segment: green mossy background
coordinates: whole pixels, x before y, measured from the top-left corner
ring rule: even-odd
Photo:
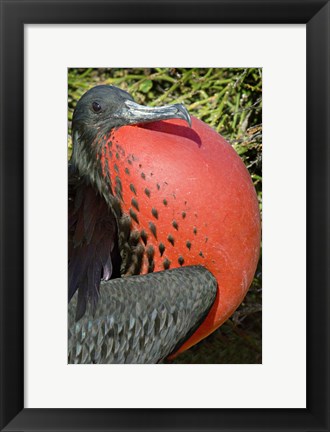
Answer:
[[[72,149],[71,134],[71,123],[73,111],[79,98],[89,89],[96,85],[107,84],[117,86],[129,92],[138,103],[154,106],[176,103],[184,103],[190,114],[204,121],[226,138],[242,159],[249,171],[257,193],[261,214],[262,212],[262,70],[257,68],[149,68],[113,69],[73,68],[68,70],[68,153],[70,158]],[[230,319],[225,322],[219,329],[198,344],[168,363],[195,363],[248,364],[262,362],[262,271],[260,258],[254,280],[244,301]]]

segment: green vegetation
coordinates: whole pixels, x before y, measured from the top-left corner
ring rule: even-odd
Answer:
[[[175,68],[91,69],[68,69],[68,111],[69,131],[68,140],[69,156],[71,152],[71,121],[74,108],[80,97],[90,88],[96,85],[105,84],[115,85],[129,92],[138,103],[154,106],[180,102],[185,104],[190,114],[204,121],[226,138],[240,156],[249,170],[258,195],[260,210],[262,212],[262,70],[255,68],[211,68],[207,69],[195,68],[191,69]],[[261,363],[261,331],[262,273],[260,260],[254,281],[243,303],[230,319],[209,337],[181,355],[170,363]]]

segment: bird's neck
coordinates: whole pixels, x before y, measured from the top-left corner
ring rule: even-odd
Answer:
[[[104,166],[104,157],[101,156],[106,150],[105,142],[107,137],[103,134],[95,135],[91,141],[91,137],[74,130],[73,133],[73,151],[71,159],[71,164],[75,172],[86,185],[90,185],[105,201],[109,209],[117,221],[119,232],[121,228],[120,222],[122,218],[122,211],[120,203],[117,197],[114,196],[108,166]]]
[[[120,200],[113,192],[113,185],[111,184],[110,171],[107,160],[106,153],[107,149],[106,142],[106,136],[101,135],[96,137],[93,141],[88,141],[78,132],[73,132],[73,151],[71,161],[74,169],[87,185],[91,185],[105,200],[109,209],[116,220],[118,232],[118,246],[121,257],[121,274],[139,274],[141,268],[143,249],[140,243],[137,245],[133,235],[131,237],[131,221],[129,216],[123,213]]]
[[[73,150],[71,160],[71,162],[80,177],[84,178],[87,184],[92,185],[102,196],[105,195],[105,199],[108,194],[110,184],[107,184],[107,179],[103,174],[101,162],[102,145],[100,144],[100,140],[98,136],[88,137],[76,130],[73,133]]]

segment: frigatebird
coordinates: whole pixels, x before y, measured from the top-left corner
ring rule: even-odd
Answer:
[[[128,93],[116,87],[101,85],[88,90],[78,102],[73,115],[72,128],[73,151],[69,167],[69,363],[158,363],[171,354],[187,348],[212,332],[238,307],[251,283],[258,259],[260,236],[260,221],[257,201],[251,180],[243,164],[227,142],[218,134],[197,119],[191,118],[184,105],[176,104],[159,107],[139,106]]]

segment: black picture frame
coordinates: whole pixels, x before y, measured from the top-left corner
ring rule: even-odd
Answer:
[[[329,47],[330,2],[323,0],[267,0],[143,1],[122,0],[118,1],[61,1],[1,0],[1,239],[1,345],[0,349],[1,363],[1,431],[32,431],[39,430],[67,431],[71,430],[92,431],[150,431],[204,431],[218,430],[329,431],[329,192]],[[24,223],[24,34],[24,23],[46,24],[111,23],[200,23],[307,24],[307,34],[307,306],[307,409],[58,409],[24,409],[24,402]]]

